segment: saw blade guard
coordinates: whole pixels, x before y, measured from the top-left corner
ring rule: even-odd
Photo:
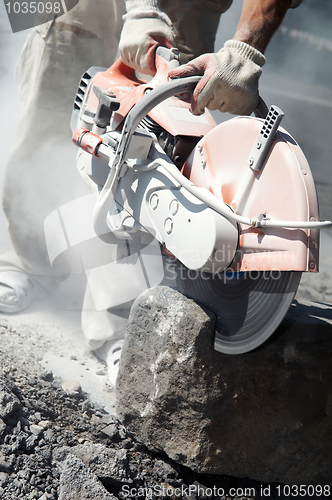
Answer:
[[[202,273],[194,275],[177,263],[177,284],[180,291],[200,303],[212,309],[216,315],[214,347],[219,352],[236,355],[248,352],[258,347],[272,335],[284,318],[293,300],[300,282],[302,271],[318,271],[319,241],[319,228],[307,229],[278,227],[270,228],[249,227],[239,224],[239,244],[236,257],[228,270],[213,276]],[[285,130],[279,127],[272,141],[266,157],[259,170],[253,169],[252,152],[259,144],[258,140],[263,121],[252,117],[237,117],[220,125],[201,139],[183,167],[183,172],[195,185],[204,186],[240,215],[249,218],[258,213],[267,219],[290,221],[319,221],[317,199],[313,180],[309,166],[298,144]]]
[[[274,138],[266,159],[259,171],[253,170],[249,165],[252,150],[262,126],[262,120],[252,117],[237,117],[218,125],[199,142],[184,165],[183,174],[197,186],[204,187],[229,206],[238,214],[248,218],[261,213],[265,220],[302,221],[313,222],[319,220],[316,192],[310,168],[302,151],[296,142],[285,130],[280,127]],[[296,271],[318,271],[319,245],[319,229],[302,229],[282,227],[263,228],[240,225],[240,235],[238,251],[232,269],[238,271],[265,270]]]

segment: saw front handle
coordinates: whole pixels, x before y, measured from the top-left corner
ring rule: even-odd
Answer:
[[[179,53],[177,48],[170,49],[160,46],[155,51],[156,58],[155,59],[156,71],[157,69],[156,75],[158,78],[159,74],[162,78],[166,74],[172,69],[179,66]],[[269,109],[264,101],[260,95],[259,100],[256,108],[254,111],[255,116],[259,118],[265,119],[269,111]],[[203,78],[200,75],[199,79]],[[192,91],[194,91],[194,87]]]

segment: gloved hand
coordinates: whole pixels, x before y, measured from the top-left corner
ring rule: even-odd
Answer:
[[[194,115],[202,115],[206,106],[210,110],[218,109],[223,112],[227,112],[238,115],[250,115],[256,107],[259,99],[258,88],[258,81],[262,72],[261,68],[265,62],[265,58],[262,53],[244,42],[233,40],[229,40],[219,52],[214,54],[204,54],[185,65],[170,71],[169,77],[173,79],[196,75],[203,75],[193,93],[191,103],[191,110]]]
[[[155,51],[158,46],[163,46],[169,48],[175,47],[176,43],[172,31],[170,24],[163,20],[156,18],[138,18],[125,21],[121,35],[119,46],[120,55],[125,64],[144,74],[148,74],[154,76],[156,72],[155,61]]]

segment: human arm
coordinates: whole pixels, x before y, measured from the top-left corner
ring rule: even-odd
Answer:
[[[264,54],[265,51],[274,33],[278,29],[290,6],[291,0],[244,0],[241,15],[233,39],[246,43]]]
[[[203,113],[205,108],[238,114],[244,114],[249,115],[256,107],[259,99],[258,88],[258,83],[265,60],[263,54],[271,38],[280,25],[288,9],[291,5],[291,0],[244,0],[241,15],[233,39],[226,42],[223,48],[217,54],[205,54],[195,59],[188,64],[174,70],[169,73],[170,78],[178,78],[195,75],[202,75],[202,79],[195,88],[192,98],[191,107],[193,114],[199,115]],[[298,4],[299,0],[292,0]]]

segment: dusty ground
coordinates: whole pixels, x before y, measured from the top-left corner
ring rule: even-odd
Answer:
[[[114,401],[113,390],[107,383],[105,366],[92,354],[86,346],[80,326],[80,312],[75,309],[67,310],[64,305],[67,301],[69,291],[63,294],[59,293],[34,302],[28,310],[20,314],[14,315],[0,315],[1,335],[1,351],[11,359],[14,366],[20,366],[26,371],[37,375],[45,370],[52,371],[55,376],[59,377],[63,380],[75,380],[80,383],[83,390],[91,396],[92,401],[102,404],[109,412],[114,413]]]

